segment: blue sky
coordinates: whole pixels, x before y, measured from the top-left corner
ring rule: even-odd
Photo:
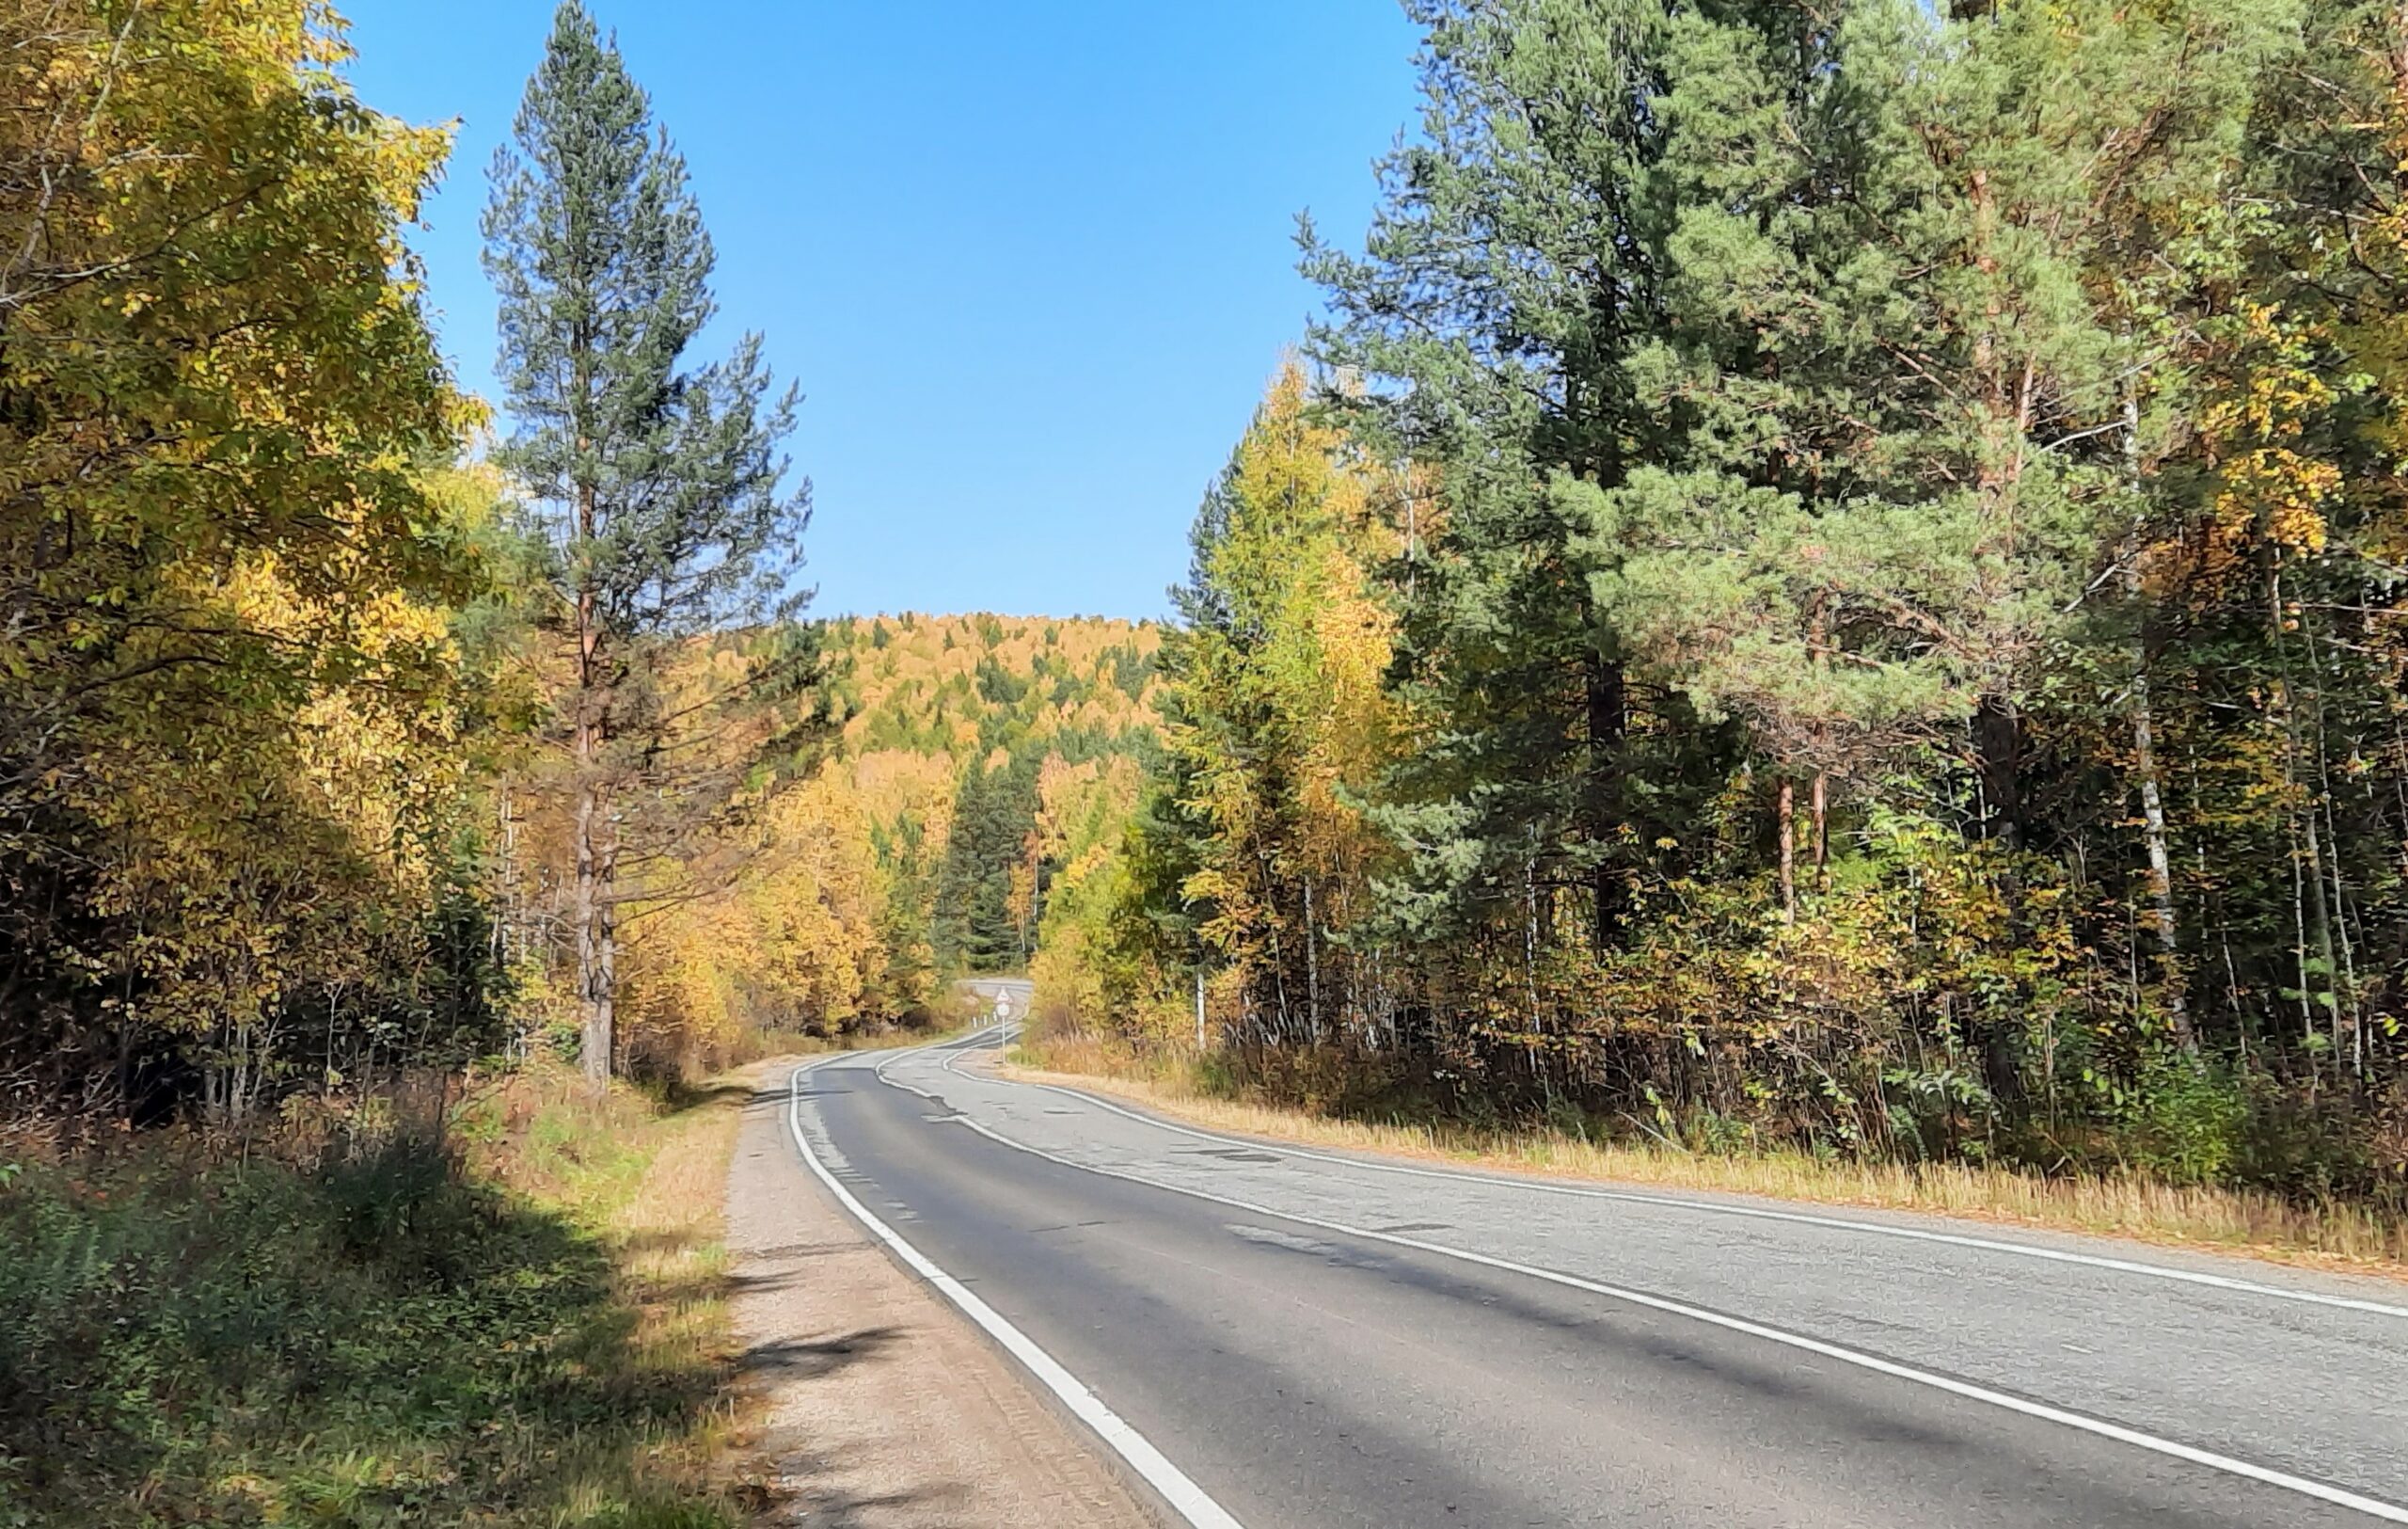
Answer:
[[[1414,115],[1413,31],[1391,0],[1217,0],[1207,6],[1125,0],[589,0],[686,155],[718,249],[722,327],[763,330],[776,369],[807,394],[794,458],[816,484],[817,513],[807,544],[817,613],[992,610],[1011,613],[1156,615],[1185,564],[1185,527],[1279,358],[1318,302],[1293,270],[1293,214],[1309,207],[1327,236],[1357,243],[1375,196],[1370,165]],[[548,29],[551,0],[348,0],[362,98],[412,121],[461,120],[452,167],[420,237],[446,347],[466,385],[492,398],[493,302],[476,258],[486,168]]]

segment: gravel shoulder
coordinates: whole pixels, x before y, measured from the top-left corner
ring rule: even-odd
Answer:
[[[798,1162],[784,1122],[786,1063],[757,1067],[727,1186],[727,1240],[734,1283],[733,1313],[748,1381],[760,1399],[757,1448],[770,1489],[763,1522],[865,1529],[927,1529],[972,1524],[1007,1529],[1123,1529],[1150,1521],[1095,1453],[970,1326],[868,1238]]]

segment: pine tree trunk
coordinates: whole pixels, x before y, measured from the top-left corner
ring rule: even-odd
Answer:
[[[608,1086],[613,1044],[613,938],[608,921],[607,900],[610,894],[598,821],[606,810],[598,783],[589,778],[578,783],[575,820],[575,914],[580,1014],[580,1058],[585,1079],[597,1093]],[[587,756],[581,731],[579,755]]]
[[[586,1075],[598,1091],[606,1087],[613,1068],[615,1053],[616,939],[615,935],[616,879],[616,846],[605,822],[595,916],[594,983],[589,1029],[599,1046],[596,1059],[586,1064]]]
[[[578,783],[574,835],[581,1069],[590,1087],[597,1094],[608,1089],[614,1049],[615,948],[610,914],[616,856],[606,848],[608,800],[601,771],[603,686],[598,669],[600,641],[594,594],[590,587],[579,589],[576,609],[578,661],[574,753]],[[580,486],[578,509],[579,537],[590,540],[594,532],[595,512],[592,488]]]
[[[1999,695],[1984,695],[1979,702],[1972,725],[1974,761],[1983,799],[1979,828],[1982,838],[1997,842],[2012,855],[2021,848],[2020,749],[2020,719],[2009,701]]]
[[[1817,893],[1829,891],[1828,798],[1829,772],[1817,771],[1811,785],[1810,809],[1812,824],[1812,850]]]

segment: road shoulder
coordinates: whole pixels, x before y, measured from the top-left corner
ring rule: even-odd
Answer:
[[[1149,1521],[1107,1467],[993,1347],[877,1246],[798,1163],[784,1123],[785,1065],[761,1066],[730,1169],[726,1206],[735,1317],[747,1380],[759,1400],[757,1446],[770,1500],[763,1522],[870,1529],[930,1529],[972,1523],[1002,1529],[1122,1529]]]

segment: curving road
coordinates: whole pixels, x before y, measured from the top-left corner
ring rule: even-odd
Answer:
[[[1169,1521],[1252,1528],[1450,1525],[2353,1525],[2408,1519],[2408,1292],[2397,1285],[1940,1219],[1526,1181],[1272,1145],[1192,1130],[1076,1092],[1005,1081],[989,1070],[991,1033],[946,1047],[840,1058],[794,1076],[791,1126],[832,1189],[906,1245],[921,1274],[989,1313],[1022,1362],[1091,1391],[1122,1454],[1159,1457],[1151,1480]]]

